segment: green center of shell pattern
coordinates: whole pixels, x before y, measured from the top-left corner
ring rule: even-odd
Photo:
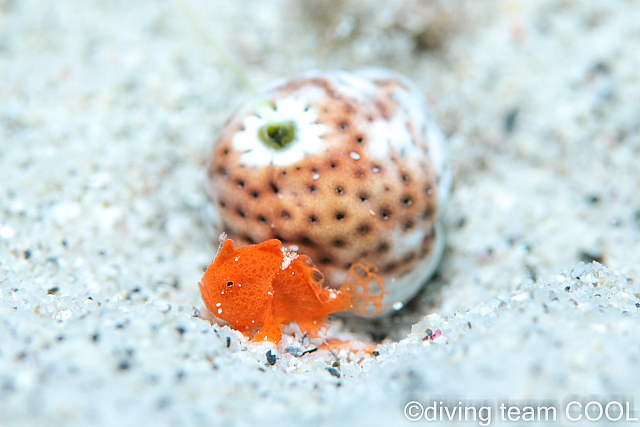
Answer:
[[[223,231],[239,245],[255,244],[274,238],[279,239],[288,248],[308,256],[325,276],[325,287],[337,289],[344,283],[350,267],[361,261],[377,266],[387,292],[383,302],[388,311],[399,308],[417,293],[432,274],[440,261],[444,245],[441,217],[451,187],[451,175],[446,139],[435,123],[425,99],[413,83],[406,78],[388,70],[368,68],[354,71],[312,71],[287,79],[280,79],[262,88],[260,98],[250,100],[236,112],[222,129],[214,144],[213,153],[208,162],[207,193],[211,201],[208,211],[213,239]]]
[[[296,128],[295,123],[291,121],[279,123],[267,123],[260,128],[258,132],[258,138],[268,147],[275,150],[285,150],[296,138]]]
[[[253,113],[244,114],[242,120],[243,130],[234,134],[232,138],[233,148],[242,154],[241,160],[244,165],[260,167],[270,165],[284,166],[302,160],[306,155],[318,153],[323,149],[324,145],[321,137],[326,127],[317,123],[318,116],[315,109],[309,107],[303,99],[292,97],[285,97],[275,100],[275,109],[261,107],[259,101],[252,101]]]

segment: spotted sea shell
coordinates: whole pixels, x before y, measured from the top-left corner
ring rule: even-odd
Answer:
[[[206,190],[211,202],[208,216],[215,235],[223,231],[240,245],[256,243],[272,238],[278,238],[286,245],[310,257],[326,277],[326,287],[340,288],[352,263],[364,260],[378,267],[388,293],[385,298],[387,311],[400,307],[417,293],[437,267],[443,251],[443,233],[439,219],[450,190],[451,176],[446,140],[434,121],[423,96],[413,83],[399,74],[379,68],[367,68],[354,71],[312,71],[290,78],[277,80],[260,89],[261,97],[248,101],[224,125],[215,142],[207,168]]]

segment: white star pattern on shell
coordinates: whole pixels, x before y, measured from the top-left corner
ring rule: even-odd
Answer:
[[[242,152],[241,160],[245,165],[254,166],[265,166],[271,164],[283,166],[299,161],[307,154],[319,153],[323,148],[323,142],[320,137],[324,132],[324,126],[316,123],[317,115],[315,110],[306,106],[304,102],[291,97],[278,100],[273,114],[274,118],[265,119],[258,111],[255,115],[248,116],[243,120],[244,130],[234,134],[232,143],[235,149]],[[292,122],[295,127],[295,139],[285,148],[281,150],[276,150],[266,146],[259,140],[258,133],[262,127],[273,122]]]

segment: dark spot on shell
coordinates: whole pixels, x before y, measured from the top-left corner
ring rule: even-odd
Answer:
[[[308,188],[309,192],[311,193],[315,193],[317,189],[315,186],[316,185],[310,185]]]
[[[412,260],[416,256],[415,252],[409,252],[404,255],[403,260],[404,262],[408,262]]]
[[[387,209],[383,209],[380,214],[383,221],[384,219],[385,221],[389,219],[391,215],[391,211]]]
[[[406,174],[402,174],[401,178],[404,183],[409,183],[410,181],[410,176]]]
[[[284,219],[288,219],[291,218],[291,214],[287,210],[283,210],[281,213],[281,217]]]
[[[254,244],[257,242],[249,235],[244,235],[243,238],[245,240],[250,244]]]
[[[241,208],[237,208],[236,213],[237,211],[237,213],[241,218],[245,218],[246,216],[244,210]]]
[[[236,182],[239,188],[244,188],[245,184],[246,183],[242,180],[237,180]]]
[[[315,215],[311,215],[309,218],[310,223],[314,224],[317,223],[318,219],[319,218]]]
[[[326,257],[322,257],[319,262],[321,264],[326,265],[332,263],[332,260],[330,258]]]
[[[265,216],[264,215],[260,215],[257,217],[259,222],[264,223],[266,223],[267,220]]]
[[[358,196],[360,200],[360,201],[365,202],[367,201],[368,197],[368,195],[363,193]]]
[[[228,173],[226,169],[222,166],[217,169],[217,173],[223,177],[224,179],[228,178]]]
[[[226,156],[229,154],[229,149],[227,148],[226,147],[223,151],[223,155]]]
[[[348,270],[350,267],[351,269],[352,263],[347,263],[343,265],[343,269]]]
[[[282,176],[286,176],[287,175],[287,171],[285,170],[284,169],[281,173]]]
[[[335,215],[336,220],[341,220],[345,218],[345,213],[343,212],[337,212]]]
[[[219,206],[222,208],[226,208],[227,205],[225,201],[221,200],[219,202]]]
[[[362,223],[364,224],[360,224],[357,228],[358,233],[363,235],[368,234],[371,230],[372,229],[371,225],[367,223]]]
[[[422,217],[422,219],[426,219],[424,220],[431,218],[433,213],[431,208],[427,207],[423,212]]]
[[[356,138],[356,142],[360,144],[361,143],[363,142],[364,138],[361,136],[357,136]]]
[[[388,273],[391,272],[397,268],[397,263],[393,262],[392,262],[383,266],[383,269],[382,269],[384,273]]]
[[[406,206],[410,206],[412,203],[412,198],[409,196],[404,196],[402,200],[402,203]]]
[[[411,230],[414,226],[414,222],[410,220],[406,222],[405,222],[404,226],[404,230],[406,231]]]
[[[338,167],[338,164],[335,162],[331,162],[330,165],[331,168],[334,169]]]
[[[340,130],[344,131],[348,130],[349,126],[350,125],[346,122],[341,122],[339,125]]]
[[[356,171],[356,177],[361,178],[365,177],[364,176],[364,172],[360,170],[358,171]]]
[[[259,198],[260,194],[258,191],[253,191],[252,193],[252,197],[255,198]]]
[[[271,182],[270,185],[271,188],[274,193],[277,194],[279,191],[279,189],[274,182]]]
[[[344,240],[340,239],[335,239],[333,242],[333,246],[338,248],[342,248],[346,246],[346,242]]]
[[[336,193],[341,195],[342,194],[344,193],[344,189],[342,187],[338,186],[337,188],[336,186]]]
[[[302,243],[309,246],[313,245],[313,241],[307,236],[304,236],[300,238],[301,243]]]
[[[390,248],[389,242],[383,241],[379,243],[376,249],[378,253],[383,253],[387,252]]]

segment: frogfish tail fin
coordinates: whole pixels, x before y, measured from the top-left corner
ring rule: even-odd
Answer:
[[[351,266],[348,271],[346,279],[340,290],[348,295],[350,304],[348,311],[364,317],[373,317],[379,315],[383,310],[383,297],[387,292],[383,285],[383,279],[379,276],[377,267],[365,261],[359,261]]]

